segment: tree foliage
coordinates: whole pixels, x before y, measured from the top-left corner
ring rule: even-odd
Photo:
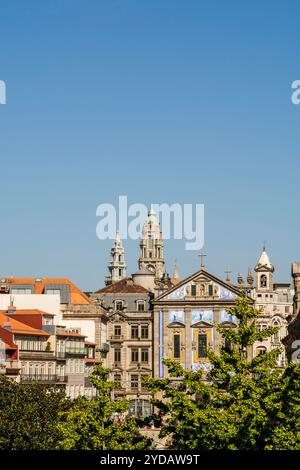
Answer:
[[[58,428],[58,409],[63,410],[67,405],[64,392],[58,389],[48,389],[41,385],[37,384],[20,384],[4,376],[0,376],[0,450],[50,450],[55,449],[61,437]]]
[[[225,329],[219,326],[219,332],[226,341],[227,347],[222,348],[218,355],[209,349],[208,356],[212,367],[208,375],[201,370],[194,372],[186,371],[176,362],[167,359],[164,363],[168,366],[170,378],[156,380],[150,379],[147,386],[154,392],[159,392],[161,396],[153,401],[158,413],[154,416],[156,423],[162,426],[161,436],[171,436],[171,448],[183,450],[235,450],[300,449],[300,422],[298,418],[300,411],[300,366],[292,363],[283,371],[275,367],[280,350],[278,349],[251,359],[250,350],[254,342],[268,337],[276,332],[277,328],[268,328],[262,331],[257,330],[255,321],[260,312],[249,304],[248,298],[244,296],[228,312],[237,317],[240,325],[236,328]]]
[[[109,371],[100,364],[90,377],[90,381],[94,385],[98,392],[96,399],[90,400],[84,397],[82,397],[75,401],[71,409],[61,414],[62,421],[59,425],[59,429],[63,436],[59,447],[66,450],[97,450],[101,449],[118,450],[143,449],[149,448],[150,443],[147,439],[140,435],[137,420],[133,417],[127,418],[120,421],[113,418],[116,413],[123,414],[127,412],[129,404],[127,400],[123,399],[115,401],[111,399],[111,393],[116,384],[108,380]]]

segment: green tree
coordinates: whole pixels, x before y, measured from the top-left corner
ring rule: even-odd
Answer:
[[[208,355],[212,367],[208,375],[204,375],[203,371],[192,372],[184,370],[177,362],[165,360],[171,378],[148,381],[148,385],[153,392],[160,392],[162,397],[153,401],[158,411],[154,419],[162,426],[161,437],[170,435],[173,449],[223,450],[278,449],[300,449],[300,425],[298,417],[300,410],[300,366],[292,363],[283,371],[275,367],[280,349],[252,358],[250,354],[251,347],[255,341],[268,337],[276,332],[277,328],[268,328],[263,331],[257,329],[255,321],[260,311],[253,308],[246,295],[237,301],[235,305],[228,312],[238,318],[239,327],[226,329],[217,327],[226,344],[217,355],[209,349]]]
[[[119,422],[114,419],[114,413],[127,413],[129,404],[128,401],[124,399],[112,401],[111,396],[112,389],[115,387],[115,383],[108,380],[109,371],[100,364],[91,375],[90,380],[98,392],[97,397],[91,400],[82,397],[75,401],[71,409],[61,415],[62,421],[59,425],[59,429],[63,437],[60,444],[60,449],[71,450],[97,450],[101,449],[118,450],[145,449],[150,448],[150,441],[139,434],[138,423],[135,417],[124,419]]]
[[[35,383],[31,384],[20,384],[4,376],[0,376],[0,450],[50,450],[55,449],[61,438],[58,427],[58,409],[63,409],[68,406],[68,402],[65,398],[65,393],[58,389],[49,389],[41,385]]]

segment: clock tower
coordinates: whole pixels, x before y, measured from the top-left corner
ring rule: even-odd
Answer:
[[[144,224],[142,231],[142,235],[140,243],[140,256],[138,261],[139,269],[146,269],[153,272],[156,280],[161,280],[161,279],[165,273],[166,268],[165,267],[162,236],[159,222],[154,211],[150,210]]]

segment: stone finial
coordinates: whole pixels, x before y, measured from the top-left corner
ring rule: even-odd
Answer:
[[[251,270],[249,267],[248,271],[247,280],[249,286],[252,287],[254,282],[254,278]]]

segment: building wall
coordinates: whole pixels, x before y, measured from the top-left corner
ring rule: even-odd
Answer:
[[[288,323],[293,311],[293,301],[294,291],[291,285],[281,287],[276,285],[276,283],[272,283],[271,288],[262,292],[261,290],[256,288],[251,291],[251,296],[255,301],[255,307],[262,311],[261,315],[257,318],[257,325],[262,329],[269,327],[275,327],[279,329],[278,333],[261,341],[255,342],[253,346],[253,356],[257,356],[260,352],[269,352],[276,348],[280,348],[282,351],[278,359],[278,366],[284,367],[287,363],[287,358],[285,348],[281,340],[286,337],[288,330]]]
[[[109,351],[107,355],[107,367],[111,370],[110,379],[115,381],[117,376],[120,376],[121,385],[114,390],[114,398],[123,396],[130,400],[134,401],[133,406],[139,406],[144,409],[149,405],[150,395],[142,385],[142,375],[152,376],[152,316],[150,296],[147,291],[141,293],[134,293],[118,292],[102,295],[98,293],[94,295],[107,312],[108,317],[106,341],[109,345]],[[142,338],[142,325],[148,325],[148,338]],[[142,350],[148,350],[148,362],[142,362]],[[138,311],[137,308],[138,301],[143,301],[145,306],[145,311]],[[138,357],[137,361],[132,361],[132,350],[138,349]],[[138,327],[138,334],[136,338],[132,336],[132,327]],[[134,376],[138,376],[138,388],[132,387]],[[122,302],[124,307],[120,310],[116,310],[116,301]],[[120,351],[120,361],[115,362],[115,350]]]
[[[32,294],[0,294],[0,310],[6,310],[10,306],[12,301],[14,306],[18,309],[38,309],[55,315],[54,320],[54,324],[61,324],[62,317],[60,313],[60,295]]]

